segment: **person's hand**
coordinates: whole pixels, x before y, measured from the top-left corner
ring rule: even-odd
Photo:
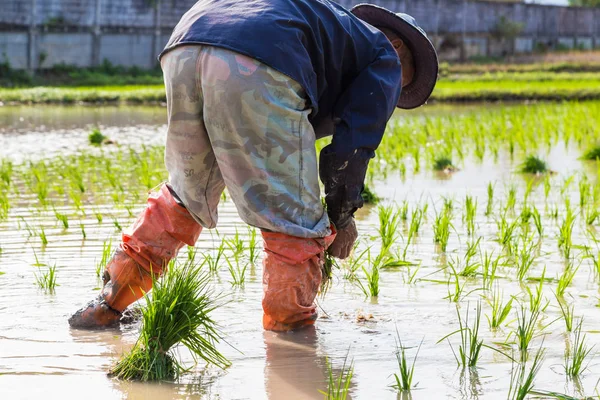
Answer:
[[[349,224],[345,227],[343,229],[339,229],[335,238],[328,250],[329,254],[339,259],[346,259],[350,254],[353,248],[355,242],[358,236],[358,233],[355,224],[354,218],[352,218]]]

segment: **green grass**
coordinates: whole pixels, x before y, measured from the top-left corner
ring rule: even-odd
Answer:
[[[169,269],[161,279],[155,281],[152,296],[146,296],[146,305],[142,309],[142,324],[140,330],[140,337],[132,349],[121,357],[111,370],[111,375],[121,379],[130,380],[153,381],[174,380],[190,369],[179,362],[175,347],[180,344],[188,349],[196,362],[201,360],[225,369],[230,363],[215,347],[221,338],[218,328],[209,314],[218,306],[212,298],[209,288],[209,276],[201,271],[202,264],[186,263],[180,266],[171,263]]]
[[[569,73],[559,74],[539,72],[522,73],[470,74],[456,74],[438,81],[430,101],[447,102],[488,101],[510,101],[541,100],[552,101],[600,99],[600,78],[594,73]],[[79,102],[90,103],[151,103],[164,102],[166,98],[160,72],[153,75],[141,75],[137,78],[118,75],[87,74],[83,73],[79,74],[72,73],[73,77],[66,79],[41,79],[28,82],[21,87],[14,88],[0,88],[0,101],[7,103],[61,103],[70,104]]]

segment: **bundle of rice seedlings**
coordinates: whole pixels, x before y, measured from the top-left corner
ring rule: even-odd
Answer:
[[[210,297],[211,292],[208,290],[209,276],[201,272],[201,264],[188,263],[177,267],[172,263],[162,279],[155,281],[152,296],[146,296],[146,303],[142,310],[142,322],[140,336],[134,347],[119,360],[109,374],[121,379],[151,381],[173,380],[192,369],[184,367],[173,350],[179,343],[188,349],[197,363],[200,359],[224,369],[230,362],[215,348],[221,338],[217,327],[209,314],[218,306]]]
[[[592,161],[596,160],[600,160],[600,145],[597,146],[590,149],[584,154],[582,158],[585,160],[588,160]]]
[[[449,157],[445,156],[441,156],[434,159],[433,168],[435,171],[449,173],[454,172],[457,170],[454,166],[451,159]]]
[[[99,128],[94,128],[90,134],[88,135],[88,139],[90,143],[90,144],[98,146],[102,144],[107,138],[105,135],[103,135]]]
[[[529,155],[525,160],[520,167],[520,172],[539,175],[549,172],[546,162],[537,157]]]

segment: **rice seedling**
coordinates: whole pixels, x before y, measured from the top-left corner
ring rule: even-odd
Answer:
[[[591,359],[586,360],[595,346],[593,344],[590,348],[586,342],[586,334],[582,336],[583,318],[581,318],[574,331],[574,338],[571,351],[567,348],[565,351],[565,361],[564,366],[566,374],[571,377],[579,377],[588,367]]]
[[[586,222],[587,225],[590,226],[594,224],[598,219],[600,217],[600,213],[596,209],[592,207],[588,207],[585,214]]]
[[[519,167],[520,172],[524,173],[531,174],[539,175],[548,172],[548,170],[546,162],[535,156],[529,155]]]
[[[511,244],[515,230],[517,227],[519,222],[516,218],[512,223],[509,224],[506,219],[505,215],[503,214],[497,224],[498,227],[497,240],[503,247]]]
[[[493,211],[494,197],[494,185],[490,182],[487,187],[487,200],[486,207],[485,216],[489,216],[491,215]]]
[[[487,320],[488,318],[488,323],[491,329],[497,329],[506,320],[510,313],[512,309],[512,304],[515,298],[511,297],[509,301],[503,304],[503,294],[498,287],[492,292],[491,298],[486,298],[487,303],[491,308],[491,317],[486,315]]]
[[[205,263],[207,264],[211,273],[217,273],[220,262],[224,254],[226,242],[222,241],[218,248],[216,249],[216,253],[214,256],[208,252],[203,254]]]
[[[324,261],[321,269],[322,273],[322,277],[321,284],[319,292],[323,297],[330,288],[332,283],[333,273],[333,268],[339,268],[339,266],[336,259],[327,252],[325,252]]]
[[[600,158],[600,146],[596,146],[592,148],[591,148],[586,151],[582,157],[582,159],[590,161],[598,161]]]
[[[85,229],[84,223],[80,222],[80,230],[82,234],[83,240],[86,240],[87,236]]]
[[[543,237],[544,229],[543,222],[542,224],[541,216],[539,212],[535,206],[534,206],[532,210],[532,214],[531,215],[537,232],[540,239]]]
[[[582,208],[587,204],[590,192],[591,187],[585,176],[584,177],[584,178],[579,181],[579,204],[580,208]]]
[[[374,298],[378,297],[380,291],[379,284],[380,274],[380,270],[382,259],[382,253],[379,254],[374,260],[372,259],[370,249],[367,253],[367,264],[370,265],[370,270],[364,265],[362,265],[362,269],[366,277],[367,282],[366,287],[358,279],[357,282],[362,290],[366,297],[370,297]]]
[[[365,185],[362,192],[361,191],[361,196],[365,204],[377,204],[380,200],[380,198],[371,190],[369,186]]]
[[[112,238],[109,238],[103,242],[102,252],[101,259],[96,265],[96,277],[100,277],[102,272],[105,268],[112,255]]]
[[[451,302],[455,302],[456,303],[460,301],[463,297],[463,293],[466,285],[466,281],[461,284],[460,278],[459,274],[454,266],[454,264],[449,262],[448,266],[451,270],[450,276],[447,283],[448,287],[448,296],[445,297]],[[453,291],[450,290],[453,289]]]
[[[493,250],[489,255],[486,250],[482,257],[480,256],[481,260],[483,280],[483,288],[490,289],[492,285],[496,278],[496,273],[501,261],[500,257],[493,257]]]
[[[401,206],[399,210],[400,218],[403,221],[408,221],[409,207],[408,201],[403,201]]]
[[[344,278],[348,280],[353,281],[357,280],[356,274],[363,264],[364,257],[370,252],[370,248],[368,248],[359,253],[356,252],[356,247],[358,244],[357,242],[349,260],[345,264],[345,273]]]
[[[48,240],[44,229],[43,226],[40,226],[40,230],[38,231],[38,235],[40,238],[42,245],[42,246],[46,246],[48,244]]]
[[[434,223],[434,242],[440,245],[442,252],[446,251],[449,238],[450,234],[450,229],[453,227],[451,221],[451,212],[445,207],[444,210],[436,215]]]
[[[566,260],[570,259],[572,246],[572,236],[575,219],[572,213],[568,211],[565,216],[565,218],[559,227],[558,246]]]
[[[59,221],[62,223],[64,229],[68,229],[69,227],[68,217],[66,214],[62,214],[60,213],[55,209],[54,208],[54,212],[57,219]]]
[[[225,242],[229,249],[233,254],[233,256],[237,261],[242,254],[243,254],[244,250],[244,242],[241,238],[236,228],[235,235],[230,239],[226,239]]]
[[[556,293],[557,297],[563,297],[566,289],[570,286],[574,278],[577,271],[578,271],[579,267],[574,268],[570,262],[566,264],[566,265],[562,273],[558,278],[558,283]]]
[[[547,174],[548,175],[545,175],[543,184],[544,186],[544,196],[546,203],[547,201],[550,193],[551,187],[551,179],[550,181],[551,175]]]
[[[527,362],[522,362],[518,363],[513,359],[512,363],[510,383],[508,395],[508,400],[525,400],[527,395],[533,392],[535,379],[541,368],[544,359],[545,349],[541,346],[540,346],[528,370],[527,367]]]
[[[39,288],[43,289],[48,292],[53,293],[57,285],[56,267],[56,263],[52,266],[48,266],[47,269],[39,274],[36,273],[35,276],[36,282]]]
[[[422,339],[416,351],[412,362],[409,362],[406,355],[406,347],[404,347],[400,338],[399,332],[396,329],[396,349],[395,353],[398,366],[399,372],[393,374],[395,381],[396,382],[390,386],[396,390],[395,391],[409,393],[413,387],[413,380],[416,361],[423,342]]]
[[[88,136],[88,140],[90,144],[95,145],[101,145],[107,138],[106,136],[102,134],[102,133],[98,127],[94,127],[91,132]]]
[[[399,212],[394,210],[392,206],[378,206],[379,228],[378,230],[382,245],[382,252],[387,252],[390,248],[397,238],[397,234],[400,216]]]
[[[477,200],[473,200],[473,197],[469,196],[466,196],[465,201],[465,213],[463,217],[463,221],[467,227],[467,232],[469,236],[473,236],[475,229],[475,221],[477,206]]]
[[[567,304],[563,304],[563,301],[557,296],[556,296],[561,312],[561,314],[565,323],[566,328],[567,332],[571,332],[573,327],[574,313],[574,304],[569,305]]]
[[[236,258],[235,263],[232,263],[230,259],[226,257],[226,261],[228,265],[228,269],[230,273],[232,280],[230,282],[232,286],[245,287],[245,275],[247,268],[247,264],[244,264],[241,268],[239,262]]]
[[[201,360],[225,369],[230,363],[215,347],[221,338],[218,328],[210,315],[218,306],[212,298],[209,288],[209,275],[202,273],[200,264],[186,263],[180,266],[172,262],[167,271],[161,279],[154,282],[152,296],[147,296],[145,305],[142,309],[142,322],[139,339],[130,351],[122,356],[118,362],[111,368],[111,375],[124,380],[160,381],[177,379],[180,375],[190,370],[179,361],[175,347],[181,344],[189,350],[196,362]]]
[[[549,304],[549,300],[546,299],[543,294],[543,286],[546,279],[546,268],[544,267],[542,274],[538,281],[538,284],[533,291],[529,286],[525,286],[529,303],[529,310],[534,311],[545,312]]]
[[[455,168],[452,161],[450,157],[446,156],[440,156],[436,158],[435,158],[433,163],[433,167],[434,171],[443,172],[451,172],[455,170]]]
[[[349,397],[350,387],[354,372],[354,362],[348,359],[349,355],[349,351],[344,359],[342,367],[338,375],[334,373],[332,365],[328,357],[326,358],[327,370],[327,391],[318,390],[323,395],[325,400],[345,400]]]
[[[113,220],[113,224],[118,232],[121,232],[123,230],[121,225],[117,218],[115,217]]]
[[[459,329],[441,338],[437,343],[441,342],[448,339],[455,334],[460,334],[460,343],[458,347],[458,355],[455,351],[452,345],[448,340],[458,366],[463,368],[470,367],[476,367],[480,357],[481,350],[484,346],[488,348],[493,349],[483,343],[483,339],[480,339],[479,332],[481,317],[481,304],[478,302],[475,318],[471,326],[469,326],[469,308],[467,308],[467,312],[464,321],[461,317],[459,307],[456,308],[459,324]]]
[[[527,276],[536,259],[534,249],[536,244],[526,239],[522,239],[522,246],[519,246],[519,242],[516,242],[513,251],[514,255],[513,257],[515,266],[517,270],[517,277],[519,281],[523,281]]]
[[[524,361],[527,359],[527,353],[530,347],[530,342],[540,334],[536,334],[536,327],[540,318],[540,309],[528,310],[521,304],[520,308],[517,312],[517,320],[518,324],[514,334],[516,337],[518,349],[520,350],[521,356],[521,360]]]
[[[517,188],[513,186],[510,186],[508,192],[507,199],[507,203],[505,209],[505,213],[508,211],[514,212],[515,210],[516,203],[517,199]]]
[[[257,236],[256,229],[248,227],[248,248],[249,252],[248,256],[250,265],[256,265],[259,255],[257,240]]]

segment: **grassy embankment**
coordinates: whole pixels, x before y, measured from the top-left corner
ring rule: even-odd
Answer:
[[[440,79],[430,101],[446,102],[546,100],[547,101],[600,99],[600,63],[584,63],[514,64],[470,64],[454,65],[442,64],[440,71]],[[94,69],[76,69],[68,67],[62,67],[47,71],[42,75],[32,77],[22,72],[0,67],[0,102],[33,104],[60,103],[68,104],[75,103],[160,103],[166,101],[160,70],[146,71],[134,68],[122,68],[105,65]]]

